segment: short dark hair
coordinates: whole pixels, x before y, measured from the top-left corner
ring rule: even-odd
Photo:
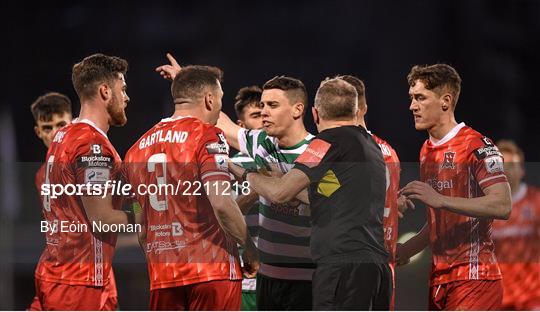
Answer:
[[[175,77],[171,86],[171,91],[173,99],[187,99],[191,100],[201,98],[204,94],[206,88],[210,87],[214,88],[218,86],[218,82],[222,83],[223,72],[221,69],[211,66],[191,65],[183,68]]]
[[[261,99],[262,91],[261,87],[255,86],[250,86],[248,87],[244,87],[239,90],[235,98],[235,102],[234,106],[236,114],[238,119],[243,119],[244,109],[249,105],[259,105]]]
[[[99,53],[88,56],[80,62],[74,65],[72,71],[72,80],[75,90],[80,98],[92,98],[96,95],[98,85],[105,82],[111,84],[118,78],[118,74],[120,73],[125,75],[128,69],[128,64],[126,60],[115,56],[109,56]]]
[[[357,77],[352,75],[342,75],[344,76],[339,76],[336,78],[340,78],[345,81],[352,85],[356,90],[358,94],[358,106],[359,108],[363,108],[367,105],[365,91],[365,85],[363,81]]]
[[[306,88],[304,84],[298,79],[286,76],[277,76],[267,81],[263,86],[263,90],[275,89],[279,89],[284,91],[287,93],[289,100],[293,102],[298,101],[302,102],[307,108],[308,102],[308,97]]]
[[[325,79],[320,85],[316,93],[314,105],[317,109],[321,118],[327,120],[349,120],[355,116],[357,109],[357,105],[358,97],[356,89],[351,84],[340,78]]]
[[[38,97],[31,105],[31,111],[33,115],[35,122],[42,121],[51,121],[54,114],[62,115],[65,113],[72,114],[71,104],[71,100],[67,96],[60,93],[54,92],[50,92],[45,94]]]
[[[445,89],[451,92],[454,95],[453,108],[455,108],[461,89],[461,78],[456,70],[452,66],[445,64],[436,64],[432,65],[414,65],[407,77],[408,83],[412,88],[416,83],[416,81],[420,81],[424,83],[426,89],[431,90],[439,94]]]

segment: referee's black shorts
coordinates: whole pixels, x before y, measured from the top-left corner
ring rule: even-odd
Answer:
[[[390,268],[387,263],[333,262],[317,263],[317,267],[313,276],[313,310],[389,310],[392,293],[392,280]]]

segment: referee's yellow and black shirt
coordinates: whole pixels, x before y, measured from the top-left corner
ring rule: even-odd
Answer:
[[[386,168],[380,148],[364,128],[356,126],[342,126],[324,130],[316,136],[301,156],[296,160],[294,168],[303,171],[310,179],[309,194],[312,227],[311,242],[311,253],[315,262],[324,261],[343,256],[358,262],[386,262],[388,257],[384,245],[382,224],[386,189]]]

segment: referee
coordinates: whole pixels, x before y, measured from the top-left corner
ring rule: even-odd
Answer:
[[[319,133],[304,152],[298,157],[292,170],[280,178],[265,176],[231,164],[231,171],[249,181],[253,190],[271,201],[280,204],[295,198],[306,201],[302,191],[307,187],[311,209],[312,230],[310,247],[313,259],[317,266],[313,278],[313,310],[345,309],[362,310],[388,310],[391,296],[391,276],[388,264],[388,255],[384,247],[382,219],[385,199],[386,169],[382,154],[377,144],[363,127],[357,126],[356,113],[358,108],[357,93],[354,87],[339,77],[323,81],[318,90],[312,111]]]

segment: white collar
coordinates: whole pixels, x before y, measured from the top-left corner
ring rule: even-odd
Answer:
[[[441,139],[437,141],[434,141],[432,137],[430,136],[429,140],[434,146],[438,146],[444,144],[454,138],[461,129],[467,125],[463,122],[462,122],[458,124],[453,128]]]
[[[170,117],[162,119],[161,122],[169,122],[179,120],[185,118],[189,118],[192,116],[178,116],[176,117]]]
[[[90,120],[86,119],[82,119],[76,118],[71,122],[74,123],[84,123],[89,125],[95,129],[104,136],[108,139],[107,134],[101,129],[96,126],[95,123]]]
[[[527,192],[527,185],[524,183],[520,183],[518,190],[512,197],[512,202],[516,202],[519,201],[524,198]]]

